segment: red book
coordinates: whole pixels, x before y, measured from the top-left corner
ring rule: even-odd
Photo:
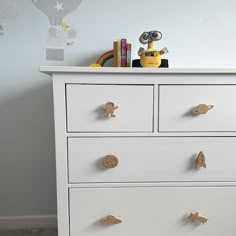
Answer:
[[[125,39],[121,39],[121,67],[126,67],[127,63],[127,40]]]

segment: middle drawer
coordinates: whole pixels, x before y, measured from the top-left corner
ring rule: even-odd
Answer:
[[[163,181],[236,181],[236,174],[234,164],[236,153],[235,145],[236,138],[230,137],[177,137],[179,138],[163,137],[105,137],[94,138],[86,137],[80,138],[68,138],[68,155],[69,177],[69,182],[74,183],[85,182],[83,183],[96,182],[140,182]]]

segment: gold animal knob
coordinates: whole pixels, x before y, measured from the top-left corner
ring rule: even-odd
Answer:
[[[119,219],[116,217],[112,215],[109,215],[105,217],[106,218],[101,219],[101,223],[105,225],[112,225],[121,223],[122,221],[123,220]]]
[[[189,217],[188,217],[192,222],[196,222],[197,221],[203,224],[207,223],[208,219],[208,218],[201,216],[200,216],[198,212],[194,213],[191,212]]]
[[[205,159],[206,159],[204,153],[201,151],[198,155],[196,161],[196,168],[202,168],[200,167],[206,168],[206,164]]]
[[[191,111],[193,112],[191,113],[196,114],[205,114],[211,109],[215,106],[212,105],[201,104],[199,105]]]
[[[104,115],[106,117],[117,117],[114,115],[114,111],[119,108],[117,107],[119,106],[114,106],[116,105],[112,102],[107,102],[103,108],[105,110]]]
[[[113,155],[106,155],[103,159],[103,163],[104,167],[109,168],[114,168],[118,165],[118,161],[119,162],[117,157]]]

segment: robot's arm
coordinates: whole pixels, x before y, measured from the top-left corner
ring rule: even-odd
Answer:
[[[160,52],[161,56],[162,55],[165,53],[169,53],[168,49],[167,48],[166,46],[165,48],[163,48]]]
[[[141,46],[138,51],[138,55],[140,56],[144,50],[143,46],[142,48]]]

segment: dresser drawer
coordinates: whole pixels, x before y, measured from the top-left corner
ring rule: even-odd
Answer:
[[[175,138],[167,137],[163,138],[157,137],[108,137],[110,138],[101,137],[99,138],[68,138],[69,183],[90,182],[138,182],[161,181],[236,181],[235,161],[236,153],[235,145],[236,143],[236,138],[228,137],[201,137],[181,137]],[[197,159],[201,160],[202,155],[200,155],[201,150],[205,158],[206,169],[204,166],[197,168]]]
[[[236,85],[160,85],[159,104],[159,131],[162,132],[224,132],[236,131]]]
[[[153,132],[153,86],[145,85],[91,85],[71,84],[67,84],[66,89],[67,119],[67,126],[68,132]],[[116,117],[111,117],[112,113],[112,109],[114,111],[113,116]]]
[[[167,236],[171,235],[180,236],[210,236],[208,235],[221,236],[223,235],[232,236],[236,235],[236,224],[232,221],[235,217],[236,207],[235,203],[236,195],[236,187],[192,187],[188,188],[184,187],[136,187],[134,188],[92,188],[70,189],[70,236],[92,236],[108,236],[133,235],[137,236],[152,235],[160,235]],[[188,218],[191,213],[198,213],[197,221],[192,221]],[[110,214],[117,219],[113,221],[100,221]],[[105,223],[118,223],[116,224],[103,224]],[[209,219],[205,224],[201,223]]]

